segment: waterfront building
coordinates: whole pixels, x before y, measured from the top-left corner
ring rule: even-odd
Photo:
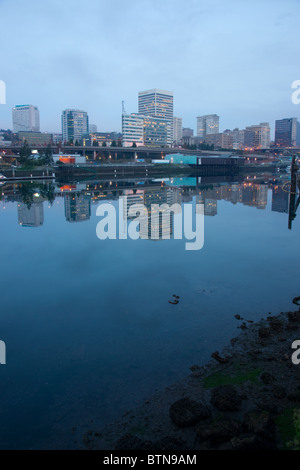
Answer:
[[[258,125],[254,125],[246,127],[245,131],[249,133],[245,137],[244,147],[250,147],[256,149],[266,149],[270,148],[270,127],[268,122],[263,122]]]
[[[53,133],[52,136],[52,140],[53,144],[57,144],[61,143],[63,138],[62,135],[62,134],[57,133]]]
[[[168,143],[168,123],[165,119],[151,116],[144,116],[143,127],[143,133],[144,145],[148,147],[166,147]]]
[[[96,133],[97,131],[97,125],[93,124],[89,124],[89,133]]]
[[[286,119],[276,120],[275,123],[275,145],[279,147],[294,147],[298,145],[298,140],[300,139],[300,135],[298,135],[299,131],[299,124],[296,118],[284,118]]]
[[[138,113],[145,116],[150,116],[160,118],[167,122],[167,129],[168,133],[167,142],[168,145],[172,145],[173,141],[173,92],[168,91],[159,89],[152,89],[150,90],[142,91],[138,93]]]
[[[14,134],[20,131],[35,132],[40,132],[40,122],[39,111],[37,106],[29,105],[17,105],[12,110],[13,130]]]
[[[222,133],[210,134],[206,135],[205,139],[205,143],[209,144],[210,145],[214,145],[214,148],[218,148],[231,149],[233,148],[233,137],[232,133],[224,132]]]
[[[26,140],[29,146],[36,146],[38,147],[43,146],[47,146],[47,145],[52,143],[52,134],[47,133],[35,132],[27,132],[21,131],[17,133],[17,137],[16,139],[19,143],[23,144]]]
[[[127,147],[136,144],[136,146],[161,147],[166,147],[168,143],[168,122],[162,118],[151,116],[146,116],[139,114],[122,114],[122,146]]]
[[[90,134],[83,137],[83,145],[86,146],[94,146],[92,145],[101,146],[110,146],[114,141],[119,147],[118,143],[122,142],[122,134],[117,132],[97,132],[91,133],[90,131]]]
[[[83,136],[89,133],[89,123],[88,116],[87,112],[81,110],[73,109],[67,109],[62,112],[61,120],[62,128],[63,141],[66,142],[72,141],[73,143],[82,141]]]
[[[182,119],[183,118],[175,117],[173,119],[173,141],[175,145],[178,145],[180,142],[182,138],[183,132],[182,123]]]
[[[214,134],[218,134],[219,132],[219,116],[215,114],[211,114],[211,115],[198,116],[197,119],[197,136],[203,138],[204,141],[206,137],[208,135]]]
[[[232,144],[232,148],[238,150],[243,148],[244,144],[244,139],[245,131],[243,130],[239,130],[239,128],[236,128],[232,130],[232,137],[233,141]]]
[[[194,134],[194,130],[190,128],[183,128],[182,131],[182,137],[192,137]]]
[[[53,154],[52,157],[55,164],[59,163],[77,165],[82,165],[86,163],[86,158],[84,155],[78,154]]]
[[[137,114],[122,114],[122,145],[125,147],[131,147],[134,143],[136,146],[140,146],[144,145],[144,116]]]

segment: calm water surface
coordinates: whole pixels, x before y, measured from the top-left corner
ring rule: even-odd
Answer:
[[[187,374],[191,365],[205,363],[216,349],[220,350],[239,332],[234,315],[238,313],[248,319],[257,320],[270,312],[275,313],[292,308],[292,298],[300,294],[299,275],[299,216],[293,221],[292,230],[288,229],[288,194],[281,190],[281,182],[268,177],[258,183],[253,178],[239,183],[201,183],[195,179],[160,182],[135,182],[119,193],[108,186],[104,193],[102,184],[64,188],[55,185],[55,197],[52,206],[33,184],[27,191],[3,185],[0,206],[1,275],[0,280],[1,294],[0,339],[6,342],[7,364],[0,366],[1,399],[0,412],[0,449],[51,448],[74,448],[81,443],[82,433],[119,417],[126,409],[144,401],[155,391]],[[156,200],[205,205],[204,246],[200,251],[185,251],[186,240],[99,240],[96,235],[97,218],[96,210],[102,199],[116,206],[119,194],[127,194],[129,202],[139,196],[143,201]],[[170,305],[173,293],[181,297],[178,305]]]

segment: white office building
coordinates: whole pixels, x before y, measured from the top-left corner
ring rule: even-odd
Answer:
[[[12,110],[13,130],[14,134],[20,131],[35,132],[40,132],[40,122],[39,111],[37,106],[29,105],[17,105]]]
[[[125,147],[131,147],[134,143],[138,146],[144,145],[144,116],[137,114],[122,114],[122,145]]]
[[[146,116],[150,116],[159,118],[164,119],[167,123],[168,132],[167,143],[168,145],[172,145],[173,141],[173,92],[168,91],[159,89],[153,89],[144,91],[138,93],[138,113]]]

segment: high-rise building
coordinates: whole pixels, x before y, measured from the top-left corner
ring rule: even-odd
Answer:
[[[89,133],[96,133],[97,131],[97,125],[95,124],[89,124]]]
[[[245,141],[244,145],[249,147],[252,147],[256,149],[266,149],[270,148],[270,128],[269,123],[265,122],[263,123],[258,124],[260,125],[254,125],[246,127],[245,131],[248,132],[248,137],[245,136]],[[250,143],[250,139],[251,140],[251,144],[247,145],[247,138],[250,138],[249,143]]]
[[[66,142],[73,141],[73,142],[82,140],[83,136],[89,133],[89,123],[88,116],[87,112],[81,110],[71,109],[67,109],[62,112],[62,129],[63,141]]]
[[[137,114],[122,114],[122,145],[125,147],[129,147],[135,144],[138,146],[144,145],[144,116]]]
[[[298,124],[297,118],[285,118],[287,119],[275,120],[275,145],[279,147],[293,147],[298,146],[297,141],[300,137],[296,134],[298,134],[298,128],[299,122]]]
[[[183,128],[182,131],[182,137],[191,137],[195,134],[194,133],[193,129],[189,128]]]
[[[220,148],[229,149],[233,148],[233,135],[228,133],[229,132],[222,132],[224,133],[207,134],[205,138],[205,142],[210,145],[214,145],[215,148]]]
[[[143,123],[144,131],[144,145],[148,147],[166,147],[168,144],[168,123],[165,119],[157,117],[149,116],[144,116],[144,125]]]
[[[145,91],[139,92],[138,97],[138,113],[146,116],[150,116],[159,118],[164,119],[167,123],[168,133],[167,144],[170,145],[173,143],[173,92],[157,89],[152,89]]]
[[[175,144],[179,144],[182,138],[183,131],[182,124],[182,118],[176,117],[174,117],[173,120],[173,141]]]
[[[215,114],[211,114],[211,115],[198,116],[197,119],[197,136],[202,138],[205,139],[206,135],[217,134],[219,133],[219,116]]]
[[[244,137],[245,131],[243,130],[239,130],[239,128],[236,128],[232,130],[233,144],[233,149],[237,149],[238,150],[243,148],[244,142]]]
[[[29,105],[17,105],[12,109],[13,129],[15,133],[20,131],[35,132],[40,132],[40,124],[39,111],[37,106]]]
[[[122,114],[122,146],[127,147],[136,144],[136,146],[140,146],[144,145],[148,147],[163,147],[167,146],[168,140],[168,122],[162,118],[151,116],[146,116],[139,114]]]

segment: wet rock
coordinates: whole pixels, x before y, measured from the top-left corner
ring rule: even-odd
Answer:
[[[259,410],[255,410],[245,414],[243,420],[243,428],[246,433],[253,434],[264,438],[268,440],[274,440],[276,433],[276,427],[274,422],[270,416],[269,412],[265,410],[261,411]]]
[[[266,385],[273,384],[276,380],[276,378],[271,374],[267,372],[263,372],[260,376],[260,380]]]
[[[182,398],[172,404],[169,411],[169,415],[173,423],[174,423],[179,427],[184,427],[191,426],[198,423],[203,419],[210,417],[211,413],[209,409],[203,404],[195,401],[188,398]]]
[[[270,326],[271,330],[275,332],[281,332],[283,330],[284,324],[282,321],[276,318],[272,317],[268,317],[268,319]]]
[[[234,411],[239,410],[242,400],[236,389],[233,385],[221,385],[214,388],[211,395],[211,402],[218,410],[223,411]]]
[[[285,390],[284,387],[276,385],[276,386],[273,387],[273,396],[278,399],[284,399],[286,396],[287,395]]]
[[[156,451],[177,451],[186,450],[187,446],[186,442],[181,439],[176,438],[172,436],[166,436],[154,444],[154,447]]]
[[[300,305],[300,296],[296,296],[298,297],[293,298],[292,302],[297,305]]]
[[[231,441],[232,447],[233,445],[234,450],[257,450],[274,449],[276,448],[275,444],[265,440],[257,436],[253,435],[247,436],[248,435],[243,435],[241,436],[232,438]]]
[[[287,397],[290,401],[299,402],[300,402],[300,393],[291,393],[287,395]]]
[[[242,317],[238,314],[234,315],[234,317],[238,320],[242,320]]]
[[[239,422],[235,420],[232,420],[229,418],[222,417],[222,418],[214,420],[212,423],[207,425],[201,424],[197,426],[196,431],[198,435],[202,441],[208,441],[214,445],[218,445],[223,442],[228,441],[233,437],[238,435],[241,431],[241,426]]]
[[[190,369],[192,372],[192,376],[194,377],[198,377],[202,376],[204,372],[204,368],[200,366],[196,365],[192,365],[190,368]]]
[[[300,311],[295,311],[297,312],[288,312],[288,318],[289,322],[299,322],[300,320]]]
[[[218,351],[215,351],[215,352],[211,354],[211,357],[218,361],[218,362],[222,363],[226,363],[228,362],[228,358],[225,358],[221,356],[220,355]]]
[[[124,435],[116,442],[115,446],[115,450],[155,450],[154,447],[155,447],[153,442],[149,441],[143,440],[129,433],[128,433]]]
[[[258,331],[258,336],[261,338],[266,338],[270,336],[271,330],[269,327],[260,327]]]
[[[288,323],[286,327],[289,330],[298,330],[299,326],[298,324],[291,322],[292,323]]]
[[[217,450],[226,450],[224,451],[230,450],[234,450],[231,442],[229,441],[230,442],[226,442],[222,443],[219,445]]]

